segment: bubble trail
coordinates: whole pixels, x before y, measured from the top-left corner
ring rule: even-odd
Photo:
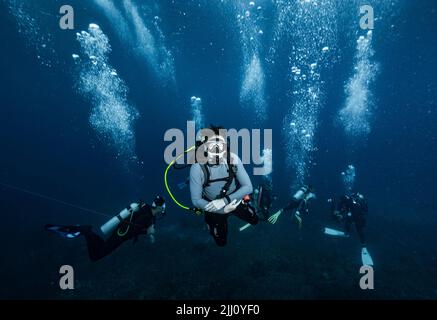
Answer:
[[[314,141],[318,124],[319,111],[323,106],[324,84],[321,78],[321,72],[330,67],[328,62],[336,48],[336,31],[337,27],[335,18],[337,10],[334,0],[307,0],[305,1],[276,1],[277,20],[274,32],[273,46],[277,47],[284,42],[288,47],[290,88],[289,93],[290,97],[289,108],[283,124],[283,132],[286,142],[286,152],[289,168],[294,171],[290,186],[291,190],[298,184],[303,184],[308,177],[308,168],[313,162],[313,153],[317,149]],[[269,61],[273,61],[277,50],[275,47],[270,53]],[[293,30],[292,34],[286,30]]]
[[[352,165],[348,165],[347,169],[345,171],[341,172],[341,176],[346,193],[351,193],[354,187],[355,182],[356,172],[355,167],[351,164]]]
[[[191,111],[193,119],[194,122],[197,130],[204,128],[204,121],[202,101],[200,97],[192,96],[190,100],[191,106]]]
[[[347,136],[351,138],[363,137],[367,137],[371,130],[371,118],[374,107],[372,99],[372,94],[370,88],[374,81],[378,72],[378,64],[373,61],[374,51],[372,48],[372,31],[368,31],[366,36],[360,36],[357,41],[355,58],[354,73],[348,81],[345,87],[346,100],[344,105],[337,115],[342,125]]]
[[[128,161],[136,161],[135,146],[135,137],[133,125],[138,116],[138,111],[127,102],[127,87],[125,83],[117,74],[116,70],[109,65],[108,55],[111,50],[108,38],[96,24],[90,24],[88,30],[77,33],[77,40],[80,44],[83,58],[79,59],[79,55],[75,54],[74,59],[79,69],[79,77],[78,86],[81,93],[90,100],[92,107],[90,118],[90,124],[102,139],[115,149],[118,157]]]

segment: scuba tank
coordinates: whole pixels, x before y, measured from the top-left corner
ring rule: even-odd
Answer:
[[[300,220],[300,214],[303,212],[307,214],[309,213],[308,206],[308,201],[314,198],[315,198],[315,194],[312,192],[312,188],[304,185],[296,192],[293,196],[294,201],[298,204],[296,210],[295,215],[298,220]]]
[[[101,231],[104,235],[108,236],[113,233],[120,223],[126,219],[135,212],[139,211],[140,207],[138,203],[132,203],[131,205],[121,211],[116,216],[112,218],[100,227]]]
[[[301,201],[303,199],[305,195],[310,189],[308,186],[302,186],[293,196],[293,198],[297,201]]]

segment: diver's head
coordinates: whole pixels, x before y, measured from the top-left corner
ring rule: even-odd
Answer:
[[[218,164],[224,157],[226,153],[227,146],[226,141],[222,136],[218,135],[213,135],[215,136],[210,137],[206,143],[205,144],[205,151],[207,154],[208,159],[208,163],[213,164]]]
[[[199,141],[200,139],[199,148],[200,152],[204,152],[200,156],[203,157],[204,162],[211,164],[219,164],[225,158],[227,150],[227,139],[226,130],[222,127],[210,126],[210,128],[202,129],[200,134]],[[200,154],[196,154],[197,159],[199,159],[199,155]]]
[[[356,193],[352,194],[352,197],[360,200],[364,200],[364,196],[360,193],[358,192],[354,192]]]
[[[367,206],[367,203],[364,197],[361,193],[357,192],[355,192],[349,196],[351,204],[356,205],[358,205],[364,208]]]
[[[162,217],[166,214],[166,210],[165,199],[161,196],[157,195],[159,196],[156,196],[153,202],[152,201],[151,210],[153,215]]]
[[[347,195],[343,195],[339,200],[339,204],[340,210],[345,211],[350,209],[353,203],[352,202],[351,196]]]

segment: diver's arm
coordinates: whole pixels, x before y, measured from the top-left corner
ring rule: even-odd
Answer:
[[[236,156],[235,157],[237,164],[236,163],[237,169],[236,178],[240,184],[240,188],[235,191],[231,194],[227,196],[231,202],[236,199],[236,200],[240,200],[245,196],[252,193],[253,191],[253,187],[250,178],[245,169],[240,159]]]
[[[345,203],[340,199],[337,203],[336,205],[332,206],[333,210],[333,217],[339,221],[341,221],[345,216],[347,210],[345,210]]]
[[[147,230],[147,234],[149,237],[151,243],[153,244],[155,241],[155,231],[154,224],[152,224]]]
[[[295,200],[296,199],[292,199],[282,210],[283,211],[291,211],[298,208],[300,204],[300,202]]]
[[[204,210],[208,203],[209,202],[202,198],[203,192],[203,184],[204,174],[199,164],[194,164],[191,166],[190,173],[190,186],[191,200],[194,206],[195,207]]]

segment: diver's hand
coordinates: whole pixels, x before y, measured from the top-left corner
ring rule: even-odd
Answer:
[[[226,206],[225,199],[221,198],[223,199],[217,199],[210,202],[206,205],[205,210],[209,212],[215,212],[220,210]]]
[[[156,240],[154,235],[153,234],[149,234],[150,243],[153,244],[154,244]]]
[[[275,224],[280,215],[281,215],[283,211],[282,209],[280,210],[268,218],[268,222],[272,224]]]
[[[342,214],[338,211],[336,211],[338,210],[334,211],[333,216],[334,219],[338,221],[341,221],[343,218]]]
[[[294,216],[298,224],[299,230],[302,228],[302,219],[299,212],[296,212]]]
[[[234,211],[240,204],[243,201],[241,200],[234,199],[233,201],[224,207],[224,212],[227,213]]]

